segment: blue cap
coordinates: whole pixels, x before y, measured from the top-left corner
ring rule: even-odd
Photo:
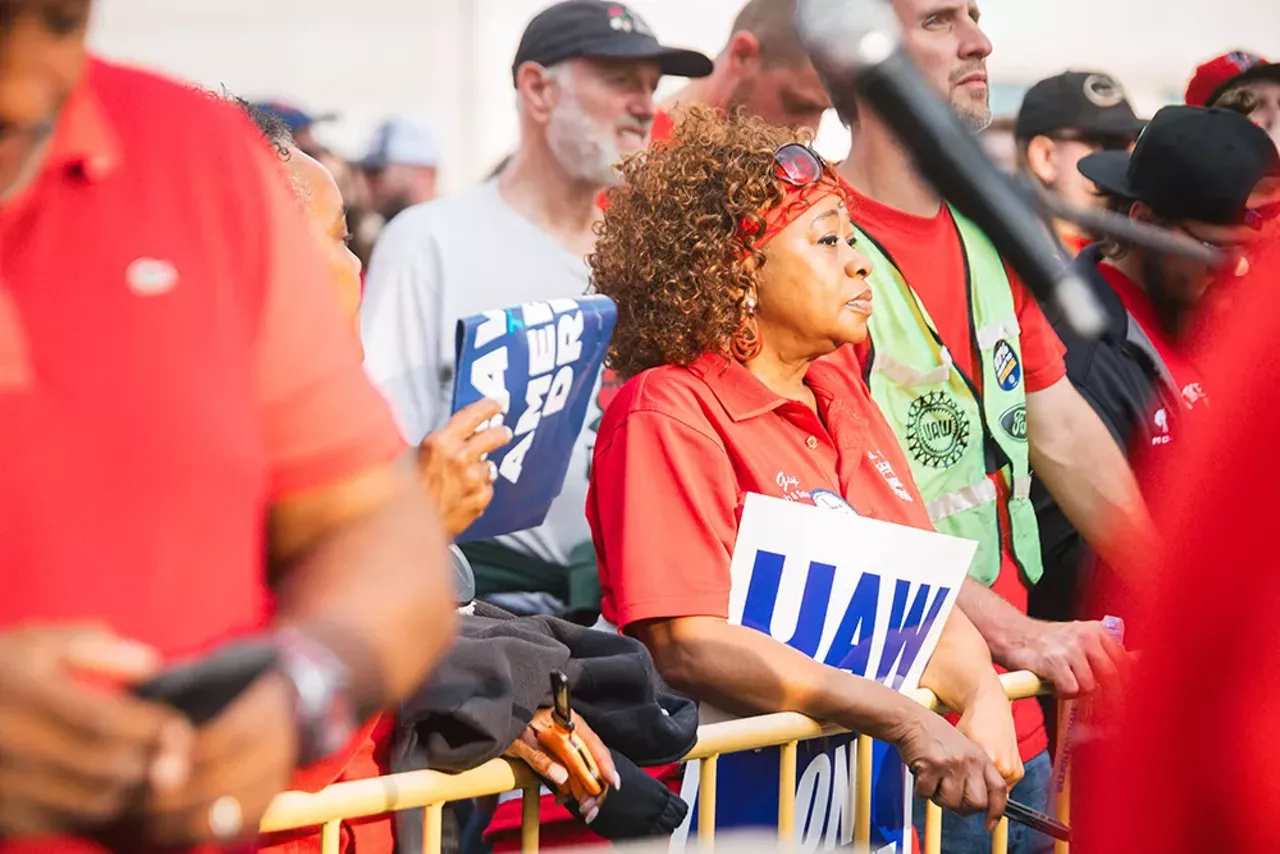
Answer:
[[[397,117],[384,122],[377,130],[361,165],[367,169],[379,169],[391,164],[401,164],[423,167],[437,167],[439,159],[439,148],[432,130],[426,123],[405,117]]]

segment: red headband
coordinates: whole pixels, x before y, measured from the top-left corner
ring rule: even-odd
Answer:
[[[763,219],[763,231],[755,218],[745,216],[739,223],[739,233],[745,245],[741,254],[745,257],[754,249],[760,249],[802,215],[820,201],[831,195],[842,193],[838,181],[826,170],[816,182],[803,186],[796,186],[786,182],[780,182],[783,189],[783,199],[778,203],[759,212],[759,216]]]

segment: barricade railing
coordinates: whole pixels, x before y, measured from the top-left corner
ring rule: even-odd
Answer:
[[[443,807],[449,802],[522,790],[522,853],[538,852],[540,779],[521,761],[499,758],[465,772],[454,774],[431,771],[406,772],[367,780],[338,783],[316,793],[284,792],[273,801],[261,825],[263,833],[319,826],[322,830],[322,854],[339,854],[340,821],[424,807],[424,854],[441,854]],[[684,759],[701,763],[698,785],[698,844],[707,849],[714,842],[718,759],[721,755],[771,747],[781,747],[778,820],[778,835],[785,845],[794,839],[798,742],[849,732],[841,727],[825,724],[797,713],[777,713],[700,726],[697,743]],[[854,851],[867,851],[870,843],[872,738],[857,736],[854,789]],[[1010,700],[1023,699],[1051,692],[1051,686],[1027,671],[1000,676]],[[941,847],[941,807],[927,802],[923,854],[939,854]],[[992,854],[1006,854],[1009,821],[1002,819],[993,837]],[[934,693],[923,689],[911,693],[912,698],[934,711],[943,711]],[[1069,776],[1058,797],[1057,817],[1069,823]],[[1054,854],[1067,854],[1067,844],[1057,841]]]

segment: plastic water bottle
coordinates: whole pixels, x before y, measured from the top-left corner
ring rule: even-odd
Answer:
[[[1072,750],[1080,733],[1078,725],[1081,703],[1077,700],[1071,700],[1064,703],[1058,734],[1058,749],[1055,756],[1053,780],[1053,792],[1057,795],[1061,795],[1065,788]],[[1117,643],[1124,645],[1125,625],[1123,619],[1117,616],[1107,615],[1101,620],[1105,630]]]

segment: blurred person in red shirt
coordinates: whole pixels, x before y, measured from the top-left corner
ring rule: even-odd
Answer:
[[[1173,453],[1159,456],[1142,478],[1164,543],[1157,552],[1132,554],[1129,571],[1142,573],[1143,597],[1135,602],[1149,628],[1143,654],[1134,666],[1126,706],[1105,744],[1077,754],[1073,783],[1074,853],[1099,854],[1144,851],[1178,854],[1272,852],[1280,798],[1270,760],[1280,748],[1280,691],[1274,678],[1280,653],[1280,575],[1275,572],[1275,533],[1270,511],[1280,463],[1268,450],[1280,409],[1280,394],[1265,380],[1280,371],[1280,316],[1274,309],[1276,283],[1280,281],[1280,243],[1273,240],[1254,256],[1233,312],[1224,321],[1204,357],[1203,375],[1214,396],[1211,408],[1188,424]]]
[[[1242,113],[1265,130],[1280,149],[1280,64],[1273,63],[1256,54],[1245,51],[1232,51],[1208,61],[1198,67],[1186,90],[1185,102],[1193,106],[1216,106]]]
[[[1122,151],[1097,153],[1078,165],[1132,220],[1176,231],[1226,254],[1224,270],[1195,260],[1162,256],[1144,247],[1113,241],[1087,247],[1074,266],[1103,309],[1107,320],[1100,336],[1081,337],[1055,310],[1049,315],[1067,347],[1067,375],[1134,461],[1166,455],[1179,447],[1186,422],[1207,410],[1213,391],[1201,375],[1202,358],[1217,345],[1210,330],[1222,321],[1211,316],[1233,311],[1242,276],[1280,221],[1280,157],[1263,131],[1241,116],[1227,110],[1174,106],[1157,112],[1132,154]],[[1069,620],[1080,615],[1082,581],[1095,573],[1086,543],[1047,490],[1033,485],[1046,575],[1031,593],[1030,613],[1046,619]],[[1130,608],[1112,595],[1105,613],[1128,615]],[[1132,618],[1126,631],[1131,645],[1141,632]]]
[[[1065,376],[1062,345],[1033,298],[977,227],[958,215],[922,176],[894,133],[845,80],[827,80],[836,110],[853,133],[849,157],[840,164],[850,212],[871,257],[878,307],[870,322],[869,344],[859,346],[859,361],[875,396],[909,455],[914,475],[940,532],[979,540],[979,552],[957,602],[989,643],[995,663],[1013,670],[1029,670],[1052,681],[1062,696],[1077,696],[1115,678],[1124,654],[1099,622],[1052,623],[1027,617],[1028,590],[1041,576],[1039,539],[1029,495],[1032,469],[1099,551],[1148,529],[1145,510],[1130,469],[1114,439]],[[974,0],[894,0],[892,5],[903,26],[903,49],[963,123],[979,133],[991,120],[986,60],[993,47],[979,24],[980,10]],[[1036,807],[1047,808],[1050,765],[1042,711],[1034,698],[1013,704],[1026,776],[1011,796]],[[943,816],[943,849],[959,852],[990,850],[991,839],[979,822]],[[1019,835],[1009,849],[1017,854],[1046,849],[1052,841],[1040,834]]]
[[[1096,187],[1075,168],[1083,157],[1106,150],[1128,150],[1145,124],[1135,114],[1120,83],[1109,75],[1100,72],[1068,71],[1037,82],[1025,94],[1014,125],[1018,171],[1057,195],[1064,202],[1078,208],[1104,208],[1105,200]],[[1068,255],[1073,257],[1094,240],[1076,225],[1062,220],[1053,220],[1053,230]]]
[[[102,840],[131,851],[231,844],[254,834],[260,817],[293,768],[332,757],[368,719],[416,686],[452,634],[444,539],[429,504],[396,464],[404,450],[385,406],[362,374],[358,353],[304,219],[254,132],[236,111],[185,86],[86,57],[84,42],[90,1],[19,0],[0,9],[0,449],[0,517],[6,521],[0,559],[5,591],[0,614],[0,851],[98,852]],[[162,705],[133,699],[117,688],[151,678],[165,662],[244,636],[275,647],[280,663],[209,723],[195,728]]]

